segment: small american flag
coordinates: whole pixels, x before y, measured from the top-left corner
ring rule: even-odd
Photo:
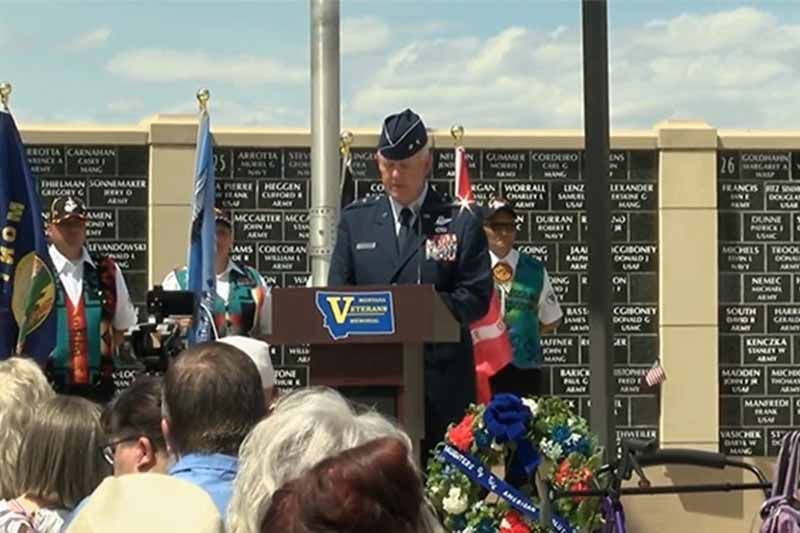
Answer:
[[[664,382],[667,378],[666,373],[660,363],[660,359],[656,359],[651,367],[643,376],[642,380],[644,385],[648,387],[654,387]]]

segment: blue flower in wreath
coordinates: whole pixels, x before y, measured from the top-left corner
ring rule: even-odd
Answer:
[[[484,421],[488,435],[493,438],[499,443],[514,442],[516,446],[516,452],[510,468],[512,473],[529,475],[533,473],[540,462],[541,458],[537,451],[526,437],[526,433],[532,417],[531,411],[517,396],[510,394],[498,394],[492,398],[484,413]]]
[[[491,520],[484,519],[476,526],[475,531],[477,533],[497,533],[497,528]]]
[[[493,439],[485,429],[476,429],[473,433],[473,437],[475,443],[479,449],[484,449],[490,446]]]
[[[576,447],[577,451],[586,456],[591,456],[592,452],[592,445],[590,440],[586,436],[582,436],[579,440]]]
[[[569,455],[571,453],[578,451],[578,445],[579,441],[571,439],[569,439],[562,444],[562,448],[565,455]]]
[[[460,531],[467,527],[466,517],[462,514],[461,515],[451,516],[450,520],[453,531]]]
[[[570,437],[571,433],[569,429],[562,425],[560,425],[553,428],[551,432],[551,440],[558,443],[563,445],[568,438]]]

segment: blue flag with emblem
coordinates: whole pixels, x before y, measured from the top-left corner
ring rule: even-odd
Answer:
[[[55,299],[55,277],[44,231],[40,204],[32,175],[28,166],[23,144],[12,115],[0,107],[0,360],[17,353],[31,356],[43,365],[54,348],[56,336]]]
[[[213,317],[213,304],[216,294],[215,252],[216,240],[215,217],[214,211],[215,187],[213,155],[213,142],[210,132],[210,120],[207,110],[201,111],[198,133],[193,191],[191,229],[187,265],[188,269],[187,288],[195,294],[195,309],[191,328],[187,341],[192,344],[213,340],[217,337]]]

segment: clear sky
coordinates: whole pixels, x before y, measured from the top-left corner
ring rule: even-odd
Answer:
[[[132,123],[158,112],[190,112],[196,108],[194,94],[201,85],[211,88],[214,125],[309,126],[309,4],[306,0],[197,2],[171,1],[12,2],[0,0],[0,79],[13,82],[12,109],[22,127],[31,122]],[[446,127],[457,121],[469,128],[582,128],[581,10],[579,0],[362,0],[342,0],[342,127],[379,126],[382,116],[410,105],[433,127]],[[732,1],[610,0],[609,7],[610,72],[612,128],[648,128],[665,118],[699,118],[718,128],[800,129],[800,10],[797,0],[741,2]]]

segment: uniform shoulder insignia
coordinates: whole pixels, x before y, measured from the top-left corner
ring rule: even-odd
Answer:
[[[377,201],[380,196],[378,195],[369,195],[359,199],[355,200],[345,207],[345,210],[349,210],[361,208],[366,207],[372,205]]]

